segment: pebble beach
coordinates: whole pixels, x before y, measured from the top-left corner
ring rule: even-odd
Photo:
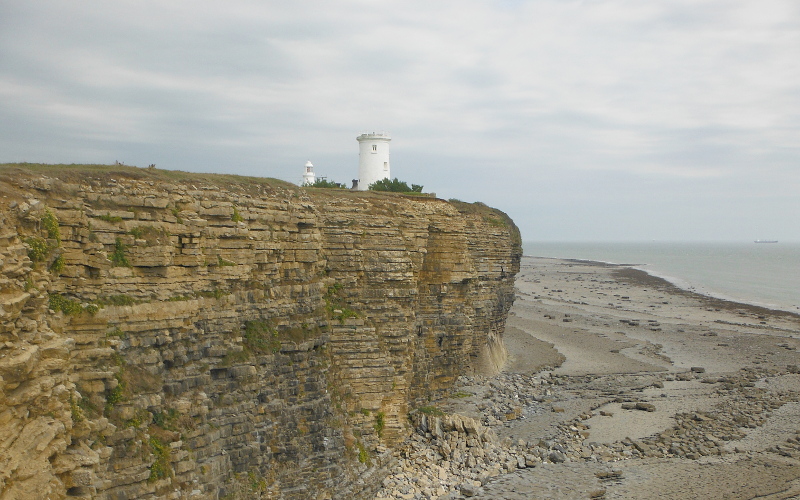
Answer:
[[[800,498],[800,315],[721,300],[689,292],[629,266],[524,256],[516,283],[517,297],[504,334],[507,359],[499,373],[461,377],[451,396],[411,413],[415,433],[395,454],[395,467],[376,499],[533,499],[611,498],[626,499],[672,498],[781,499]]]

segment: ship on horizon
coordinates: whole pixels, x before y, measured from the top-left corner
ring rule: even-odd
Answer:
[[[757,239],[759,240],[754,240],[754,243],[778,243],[778,240],[765,240]]]

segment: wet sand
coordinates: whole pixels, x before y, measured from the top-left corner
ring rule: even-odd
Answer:
[[[505,333],[509,359],[505,371],[558,379],[544,403],[559,410],[529,412],[527,418],[509,421],[495,428],[499,436],[528,440],[551,439],[562,424],[579,421],[588,427],[586,442],[610,444],[652,438],[678,425],[680,415],[700,414],[723,420],[727,407],[741,406],[741,392],[721,390],[720,380],[742,373],[759,373],[755,389],[769,401],[770,412],[752,412],[755,423],[734,429],[736,436],[710,437],[717,447],[713,453],[643,453],[625,460],[602,461],[595,456],[523,469],[490,479],[473,498],[616,498],[635,499],[664,498],[800,498],[800,453],[796,438],[800,436],[800,376],[794,374],[800,361],[800,317],[794,314],[710,298],[685,291],[636,269],[597,263],[525,257],[517,281],[518,295]],[[623,409],[624,399],[650,402],[655,411]],[[470,412],[470,401],[452,403],[449,410]]]

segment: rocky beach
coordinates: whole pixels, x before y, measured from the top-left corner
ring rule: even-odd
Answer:
[[[591,262],[525,257],[516,281],[517,297],[510,314],[504,340],[508,355],[502,373],[460,378],[451,395],[412,412],[413,436],[396,452],[394,473],[385,479],[377,498],[438,499],[475,498],[485,499],[672,498],[781,499],[800,498],[800,319],[796,314],[725,301],[689,292],[631,267]]]

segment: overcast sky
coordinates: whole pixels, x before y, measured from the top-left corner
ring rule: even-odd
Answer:
[[[796,0],[607,0],[279,1],[7,1],[0,1],[0,162],[156,164],[159,168],[265,176],[298,182],[309,158],[319,174],[346,184],[357,176],[358,148],[355,137],[366,130],[391,133],[392,175],[448,198],[484,202],[508,212],[520,226],[525,240],[554,241],[800,239],[800,3]]]

